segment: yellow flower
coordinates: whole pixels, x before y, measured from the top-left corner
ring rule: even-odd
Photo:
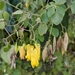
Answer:
[[[18,46],[18,48],[20,55],[20,59],[24,59],[25,55],[25,53],[24,46]]]
[[[31,60],[31,52],[34,48],[35,47],[29,44],[26,46],[27,53],[26,57],[28,61]]]
[[[30,7],[29,6],[29,3],[26,3],[26,8]]]
[[[39,64],[39,62],[37,58],[37,50],[35,48],[31,53],[31,64],[33,69],[36,65],[36,68]]]
[[[28,44],[26,47],[27,53],[26,57],[28,61],[29,59],[31,62],[32,68],[37,67],[39,65],[40,55],[40,44],[35,44],[35,46]]]
[[[35,46],[37,53],[37,57],[39,61],[40,59],[40,44],[35,44]]]

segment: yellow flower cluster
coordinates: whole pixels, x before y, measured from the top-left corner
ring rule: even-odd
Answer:
[[[26,61],[31,61],[32,68],[37,67],[39,65],[40,55],[40,44],[35,44],[34,46],[29,44],[27,44],[25,49],[24,50],[24,45],[22,46],[18,46],[18,48],[20,55],[20,59],[22,59],[26,58],[28,60]],[[26,56],[25,54],[26,52]]]
[[[27,53],[26,57],[29,62],[30,59],[32,67],[34,68],[34,67],[39,65],[40,53],[40,45],[39,44],[35,44],[35,46],[28,44],[26,47]]]

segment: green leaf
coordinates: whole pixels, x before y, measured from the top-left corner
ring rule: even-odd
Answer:
[[[9,44],[4,48],[4,52],[7,52],[11,47],[11,45]]]
[[[4,29],[5,27],[4,20],[2,19],[0,19],[0,29]]]
[[[9,13],[5,11],[4,10],[3,16],[6,21],[10,20],[9,19]]]
[[[24,27],[26,28],[28,26],[28,22],[27,18],[24,22]]]
[[[45,10],[41,17],[42,22],[47,23],[49,19]]]
[[[52,35],[56,37],[58,37],[59,33],[59,30],[56,28],[52,28]]]
[[[63,4],[67,1],[65,0],[54,0],[56,4],[60,4],[58,5]]]
[[[4,49],[6,46],[3,47],[0,52],[1,57],[6,63],[10,64],[10,57],[12,53],[15,48],[13,45],[12,45],[10,49],[6,52],[5,53]]]
[[[60,6],[56,8],[56,12],[52,15],[51,19],[54,24],[57,25],[61,23],[65,14],[65,8],[62,6]]]
[[[51,18],[52,22],[56,25],[60,24],[63,18],[63,16],[57,12],[56,11],[54,15],[53,13],[53,16]]]
[[[2,11],[0,11],[0,19],[2,19]]]
[[[71,6],[71,10],[74,15],[75,13],[75,1],[73,1]]]
[[[14,12],[13,15],[22,14],[24,12],[22,10],[18,10]]]
[[[4,9],[6,5],[4,1],[0,1],[0,10],[3,10]]]
[[[38,35],[38,39],[42,42],[44,41],[44,36],[42,36]]]
[[[65,14],[66,6],[64,5],[62,5],[56,8],[56,9],[58,13],[64,16]]]
[[[49,18],[54,14],[55,10],[55,8],[54,7],[50,7],[46,10],[48,10],[47,13],[47,14]]]
[[[40,36],[44,35],[47,31],[47,25],[45,24],[41,24],[43,25],[39,25],[38,30],[39,35],[40,33]]]
[[[20,71],[16,69],[16,70],[13,71],[13,75],[21,75],[21,71]]]
[[[18,48],[17,41],[15,45],[15,51],[17,55],[18,52]]]

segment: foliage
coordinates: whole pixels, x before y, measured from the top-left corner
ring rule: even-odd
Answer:
[[[72,45],[75,45],[75,33],[74,35],[75,29],[75,25],[74,27],[75,21],[75,0],[50,0],[11,0],[0,0],[0,75],[26,75],[24,74],[33,75],[73,75],[75,74],[74,69],[75,69],[74,65],[75,61],[74,55],[75,55],[74,51],[75,47]]]

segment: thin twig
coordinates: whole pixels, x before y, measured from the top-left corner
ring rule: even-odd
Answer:
[[[6,28],[5,29],[6,33],[7,32],[11,39],[13,43],[14,43],[14,42],[13,38],[12,38],[10,33],[8,32]]]

